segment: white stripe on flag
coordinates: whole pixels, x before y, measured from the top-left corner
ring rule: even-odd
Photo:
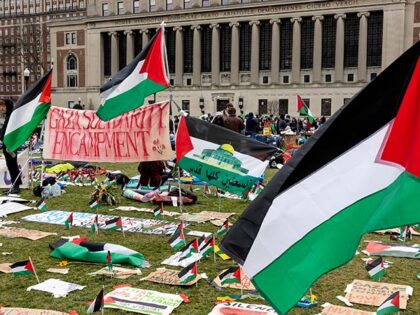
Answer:
[[[110,244],[106,243],[104,246],[104,251],[109,251],[112,253],[116,253],[126,255],[132,255],[137,254],[137,252],[128,248],[118,245],[114,244]]]
[[[244,269],[248,276],[252,277],[269,265],[309,232],[348,206],[363,198],[372,194],[390,185],[404,171],[395,167],[375,162],[388,129],[389,123],[386,126],[362,142],[275,198],[265,217],[245,262]],[[290,222],[296,222],[292,226]]]
[[[28,103],[24,105],[13,111],[10,117],[5,134],[5,135],[10,133],[19,128],[23,125],[29,122],[32,118],[37,107],[38,107],[40,96],[41,98],[41,93],[31,101]]]

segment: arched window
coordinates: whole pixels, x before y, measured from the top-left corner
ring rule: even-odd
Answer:
[[[67,58],[66,63],[66,69],[67,83],[67,87],[77,87],[78,85],[78,62],[75,56],[70,54]]]

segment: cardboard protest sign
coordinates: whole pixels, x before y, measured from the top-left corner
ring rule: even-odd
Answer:
[[[56,235],[56,233],[52,233],[35,230],[33,230],[22,228],[11,227],[8,227],[0,229],[0,236],[10,238],[25,238],[31,240],[38,240],[51,235]]]
[[[233,213],[214,212],[210,211],[202,211],[198,213],[184,213],[180,215],[179,220],[184,221],[202,223],[209,221],[214,219],[219,220],[223,223],[225,221],[231,216],[235,214]]]
[[[46,270],[47,272],[61,274],[68,274],[69,270],[68,268],[50,268]]]
[[[18,165],[22,172],[21,176],[22,182],[21,188],[29,188],[29,163],[27,163],[29,156],[29,150],[27,149],[18,154]],[[1,156],[0,161],[0,188],[9,188],[13,184],[8,170],[4,156],[0,155]]]
[[[30,201],[19,197],[5,196],[0,196],[0,204],[7,202],[14,202],[23,203],[27,203]]]
[[[11,263],[1,263],[0,266],[0,272],[5,273],[12,273],[12,269],[10,267]]]
[[[350,284],[348,285],[345,291],[346,295],[345,298],[352,303],[355,303],[365,305],[378,306],[382,304],[390,295],[396,291],[400,291],[400,309],[406,309],[409,297],[413,292],[413,288],[409,286],[405,285],[392,284],[359,280],[355,280]]]
[[[247,275],[242,272],[241,275],[241,284],[237,283],[229,283],[222,285],[219,277],[222,273],[226,271],[228,269],[226,269],[219,273],[219,275],[214,279],[214,283],[220,287],[227,288],[239,289],[243,288],[243,290],[251,291],[255,291],[256,289]]]
[[[363,252],[370,256],[379,256],[398,257],[411,258],[420,259],[420,245],[407,245],[391,244],[387,244],[380,242],[369,242],[366,248]]]
[[[237,302],[227,302],[229,303],[224,303],[216,305],[213,309],[208,315],[273,315],[277,314],[274,309],[268,306],[264,305],[253,304],[249,304]]]
[[[154,209],[146,208],[140,208],[132,206],[118,206],[118,207],[114,209],[110,209],[110,211],[118,210],[121,211],[134,211],[150,213],[154,213]],[[164,215],[172,217],[178,216],[181,214],[178,212],[164,211]]]
[[[190,286],[194,284],[200,279],[201,279],[200,275],[197,275],[194,280],[184,284],[181,284],[178,275],[181,271],[172,270],[164,268],[158,268],[157,270],[151,273],[146,277],[141,280],[170,285],[185,286]]]
[[[175,231],[178,225],[176,222],[171,222],[152,219],[143,219],[127,217],[122,217],[124,232],[135,232],[149,234],[170,235]],[[63,225],[69,216],[71,212],[56,210],[34,214],[21,218],[26,221]],[[78,227],[82,227],[90,229],[94,218],[97,215],[93,213],[73,212],[73,222],[72,226]],[[98,215],[98,222],[100,231],[105,227],[105,221],[115,218],[115,216],[105,215]]]
[[[163,293],[155,291],[141,289],[129,287],[121,287],[105,295],[104,299],[105,303],[104,307],[107,308],[118,309],[131,312],[154,315],[168,315],[184,301],[179,295]]]
[[[191,264],[201,259],[202,257],[200,253],[191,253],[191,256],[180,261],[181,255],[182,257],[182,252],[177,252],[168,258],[163,261],[162,264],[167,265],[179,267],[186,267]]]
[[[9,307],[0,307],[0,315],[68,315],[68,313],[65,313],[57,311],[50,310],[36,309],[19,308]]]
[[[95,276],[99,275],[102,275],[114,277],[120,279],[126,279],[133,275],[141,275],[142,273],[140,269],[131,269],[114,266],[113,267],[111,272],[108,267],[105,267],[99,270],[89,274]]]
[[[8,202],[6,203],[0,204],[0,217],[6,216],[10,214],[16,213],[28,210],[32,210],[32,208],[22,204],[14,202]]]
[[[50,293],[56,298],[64,297],[68,295],[68,293],[70,293],[76,290],[81,290],[85,288],[85,286],[81,286],[76,284],[67,282],[57,279],[49,279],[26,289],[28,290],[26,291],[37,290],[42,291]]]
[[[321,313],[321,315],[338,315],[336,314],[345,315],[374,315],[377,313],[373,312],[365,311],[351,308],[329,304],[325,305],[325,306]]]
[[[105,122],[99,119],[94,110],[77,110],[52,106],[47,117],[45,128],[43,157],[49,159],[79,161],[124,163],[128,162],[169,160],[174,157],[169,138],[169,102],[164,102],[143,106],[136,110],[131,111],[112,120]]]

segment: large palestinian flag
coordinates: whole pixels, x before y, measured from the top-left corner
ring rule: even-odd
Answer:
[[[51,102],[51,92],[52,68],[40,79],[29,88],[19,99],[15,105],[9,119],[4,137],[4,143],[8,150],[8,151],[12,152],[18,149],[30,137],[42,120],[44,120],[50,108]]]
[[[135,109],[143,105],[145,97],[168,88],[169,86],[169,76],[167,64],[167,58],[164,31],[164,26],[162,25],[158,32],[152,38],[143,50],[125,67],[117,73],[106,83],[100,88],[101,98],[101,105],[96,113],[98,117],[104,121],[110,120],[120,115]]]
[[[51,256],[60,259],[65,258],[75,260],[88,262],[108,264],[108,258],[107,260],[108,250],[112,255],[112,263],[117,264],[129,264],[138,267],[142,267],[146,262],[142,254],[123,246],[109,243],[95,243],[84,241],[84,239],[75,239],[70,242],[66,240],[60,240],[53,244],[50,244],[50,248],[52,249]]]
[[[243,266],[244,271],[263,295],[281,315],[290,310],[320,276],[348,262],[353,256],[362,236],[367,232],[420,223],[420,193],[420,102],[420,42],[397,60],[327,121],[276,175],[262,192],[249,206],[228,233],[221,244],[223,251]]]
[[[181,168],[209,184],[230,192],[236,194],[242,195],[251,188],[263,173],[268,164],[267,159],[276,152],[277,148],[262,143],[251,139],[231,130],[215,125],[193,117],[182,117],[179,124],[176,139],[176,151],[177,159]]]

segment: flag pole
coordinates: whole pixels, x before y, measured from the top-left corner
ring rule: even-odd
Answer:
[[[180,168],[178,164],[178,182],[179,198],[179,203],[180,211],[182,214],[183,210],[183,203],[182,199],[181,182],[181,177]]]
[[[214,263],[216,263],[216,256],[215,247],[216,243],[215,240],[215,236],[214,233],[212,237],[213,239],[213,253]]]
[[[241,290],[241,297],[243,294],[243,289],[244,291],[242,277],[243,271],[242,273],[242,268],[239,264],[240,272],[240,276]]]
[[[29,260],[31,264],[32,268],[33,266],[35,276],[39,285],[40,281],[37,274],[36,269],[32,261],[30,256],[29,255]]]
[[[121,220],[121,229],[124,239],[125,237],[125,232],[124,231],[122,217]]]
[[[103,305],[101,300],[101,307],[102,305],[101,310],[101,314],[103,315],[104,313],[104,303]],[[104,299],[104,284],[102,287],[103,297],[103,301]]]
[[[22,173],[24,168],[25,168],[28,163],[30,159],[30,157],[29,157],[19,172],[18,175],[15,180],[12,184],[12,185],[7,192],[7,195],[10,194],[11,191],[14,186],[18,180],[20,178],[21,178]]]

